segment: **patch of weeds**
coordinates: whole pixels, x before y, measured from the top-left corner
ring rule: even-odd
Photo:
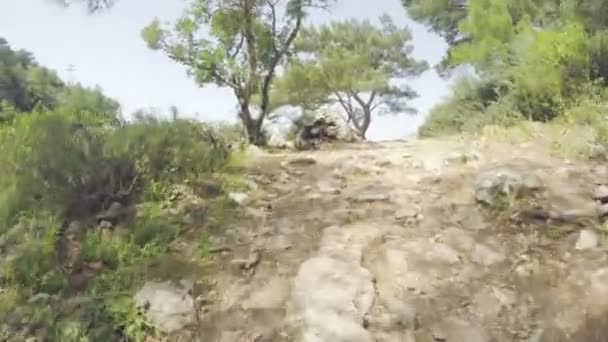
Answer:
[[[223,190],[226,192],[235,192],[246,191],[250,190],[248,185],[243,178],[243,177],[237,174],[223,174],[222,177]]]
[[[210,244],[208,234],[204,231],[199,238],[197,246],[197,251],[199,260],[203,260],[209,256],[210,252],[211,245]]]
[[[57,217],[41,215],[40,217],[21,218],[22,224],[28,224],[25,235],[27,239],[15,248],[14,254],[8,257],[0,274],[3,281],[9,285],[26,289],[32,294],[43,292],[49,294],[56,294],[62,292],[66,286],[66,281],[58,266],[58,258],[56,251],[61,227]]]
[[[549,238],[553,240],[558,240],[562,238],[567,232],[566,230],[561,227],[553,225],[548,225],[544,230],[545,235]]]
[[[492,200],[492,204],[489,205],[489,211],[492,216],[497,217],[503,217],[507,215],[512,207],[514,200],[512,196],[501,191],[497,191],[494,195]]]
[[[170,186],[166,183],[161,181],[156,181],[152,180],[147,185],[144,190],[142,194],[142,198],[143,202],[152,202],[161,203],[170,202],[172,194]]]
[[[216,231],[220,230],[235,220],[237,213],[238,205],[231,200],[226,196],[221,196],[210,201],[207,209],[207,213],[206,217],[205,226],[209,231]]]
[[[140,207],[137,217],[132,223],[129,228],[131,231],[132,239],[138,246],[142,247],[148,244],[154,244],[158,246],[165,247],[174,239],[183,227],[180,217],[170,214],[160,203],[147,203]]]
[[[19,304],[19,294],[16,288],[10,288],[4,289],[0,293],[0,321],[6,322],[9,315],[16,309]]]

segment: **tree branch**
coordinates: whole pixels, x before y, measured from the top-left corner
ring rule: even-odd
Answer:
[[[277,45],[276,43],[277,31],[276,26],[277,22],[276,7],[276,3],[271,1],[272,0],[267,0],[267,3],[271,10],[271,21],[272,43],[273,51],[276,53],[274,54],[278,53]]]
[[[274,55],[268,67],[268,73],[264,78],[261,93],[262,96],[260,116],[260,121],[262,121],[267,114],[270,100],[270,86],[275,75],[276,69],[283,56],[287,53],[293,42],[297,36],[301,28],[303,19],[303,14],[301,13],[297,15],[295,24],[293,29],[290,33],[280,49],[276,49],[276,35],[273,36],[275,51]]]

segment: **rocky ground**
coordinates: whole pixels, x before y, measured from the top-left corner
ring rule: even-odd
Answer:
[[[354,342],[363,341],[419,342],[434,341],[465,342],[502,341],[608,341],[608,264],[601,218],[606,211],[601,202],[608,201],[608,170],[605,165],[553,158],[541,145],[503,145],[453,139],[356,144],[308,153],[258,155],[250,168],[251,194],[234,194],[243,207],[243,216],[232,226],[210,238],[211,261],[203,279],[184,279],[182,288],[166,283],[149,283],[138,295],[139,302],[146,303],[148,319],[162,330],[173,332],[170,341],[257,341]]]

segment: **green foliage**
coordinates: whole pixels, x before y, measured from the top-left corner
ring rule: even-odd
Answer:
[[[202,123],[176,117],[165,120],[143,115],[128,123],[119,119],[117,103],[105,97],[101,91],[74,86],[60,88],[48,98],[53,104],[28,111],[13,99],[5,99],[0,110],[0,150],[0,301],[0,320],[15,322],[1,327],[0,339],[13,340],[24,330],[33,329],[50,341],[92,341],[125,340],[141,341],[154,334],[133,303],[133,294],[148,278],[154,262],[172,257],[169,247],[180,234],[198,228],[199,221],[208,229],[223,228],[235,209],[221,193],[223,184],[215,198],[189,202],[175,194],[175,184],[195,188],[212,178],[237,184],[240,163],[238,153],[233,155],[228,147],[235,136],[222,137],[218,129]],[[113,229],[102,229],[98,217],[118,202],[125,213],[110,218]],[[50,73],[40,73],[28,87],[40,93],[51,94],[35,87],[44,85]],[[11,51],[8,59],[18,57],[28,62],[27,55],[16,55]],[[186,216],[197,218],[196,224],[187,223]],[[90,278],[88,282],[78,284],[77,277]],[[36,103],[43,103],[47,98],[37,97]],[[0,48],[0,60],[6,51]]]
[[[171,27],[164,27],[157,18],[141,31],[141,36],[152,50],[161,50],[171,59],[185,66],[189,75],[201,86],[212,84],[232,89],[239,103],[239,116],[247,131],[250,142],[258,144],[263,143],[262,124],[270,108],[269,98],[271,86],[278,68],[291,52],[292,44],[299,32],[308,8],[312,6],[324,6],[330,0],[293,0],[229,2],[217,0],[190,0],[182,16],[175,21]],[[251,113],[253,105],[252,98],[260,97],[258,118],[254,118]]]
[[[65,106],[70,110],[88,110],[102,115],[111,121],[115,121],[119,108],[118,103],[106,97],[99,88],[93,90],[77,85],[66,85],[57,75],[55,71],[40,66],[29,52],[22,50],[16,51],[11,48],[6,40],[0,37],[0,112],[13,111],[17,113],[38,110],[54,109],[58,106]],[[0,123],[7,120],[0,116]]]
[[[395,87],[391,82],[394,78],[419,75],[427,68],[426,63],[414,59],[411,55],[413,48],[410,43],[412,37],[409,29],[397,27],[389,15],[380,17],[380,25],[375,25],[368,21],[352,20],[303,29],[295,45],[301,57],[300,61],[289,66],[284,76],[277,82],[274,93],[275,107],[285,103],[300,106],[306,110],[312,110],[329,103],[339,103],[348,115],[355,128],[364,136],[369,126],[373,112],[389,113],[413,112],[406,103],[417,95],[414,90],[404,85]]]
[[[513,118],[523,118],[534,121],[562,120],[567,113],[578,106],[581,98],[588,96],[585,92],[598,87],[605,87],[608,68],[605,60],[608,44],[605,31],[607,22],[592,11],[604,9],[603,2],[592,0],[555,2],[546,0],[472,0],[463,9],[449,9],[461,14],[464,9],[466,14],[458,20],[458,35],[463,38],[457,42],[451,42],[448,61],[451,66],[467,64],[473,67],[482,80],[476,84],[483,91],[487,82],[501,84],[490,104],[478,91],[471,91],[472,97],[462,98],[457,94],[433,110],[428,121],[421,130],[422,135],[442,132],[456,132],[464,130],[479,130],[488,124],[513,124]],[[443,15],[432,11],[419,11],[420,6],[429,6],[415,1],[405,1],[406,5],[419,15],[418,19],[426,23],[431,23]],[[445,27],[433,26],[437,30],[445,30]]]

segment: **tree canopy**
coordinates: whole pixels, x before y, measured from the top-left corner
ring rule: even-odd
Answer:
[[[446,111],[442,116],[446,118],[450,117],[447,111],[462,118],[475,116],[481,122],[493,122],[499,118],[520,116],[528,119],[546,121],[563,117],[571,106],[575,106],[590,86],[600,92],[608,83],[608,64],[605,57],[608,50],[608,20],[604,14],[608,8],[608,2],[600,0],[473,0],[463,2],[448,0],[403,0],[410,15],[444,37],[449,44],[448,54],[442,66],[447,69],[462,65],[473,66],[479,79],[476,86],[460,84],[468,89],[469,95],[459,98],[455,95],[447,107],[438,107]],[[478,114],[456,114],[457,102],[463,105],[459,108],[482,108]],[[491,111],[497,115],[485,115]],[[510,114],[499,115],[500,111]]]
[[[105,96],[100,88],[90,89],[77,84],[69,85],[60,79],[56,72],[52,70],[39,65],[31,54],[24,50],[13,50],[5,39],[0,37],[0,109],[5,116],[9,113],[24,113],[36,110],[54,109],[59,106],[69,108],[75,112],[87,111],[94,112],[110,121],[115,121],[120,110],[120,106],[116,101]]]
[[[332,23],[318,27],[308,27],[303,29],[295,44],[299,58],[288,66],[284,75],[277,83],[274,95],[277,104],[286,103],[312,109],[327,103],[338,103],[347,114],[348,119],[363,137],[370,126],[372,113],[377,111],[394,113],[411,112],[416,111],[408,105],[408,101],[418,95],[415,91],[406,85],[394,85],[394,80],[418,75],[428,68],[426,62],[415,60],[412,56],[411,34],[407,27],[397,27],[389,15],[380,17],[380,25],[374,25],[368,20],[351,20]]]
[[[161,50],[171,59],[186,66],[189,74],[201,86],[211,84],[231,88],[239,103],[239,116],[247,130],[250,141],[257,144],[263,142],[262,125],[270,109],[270,90],[279,66],[283,64],[291,52],[293,42],[299,33],[308,10],[313,7],[325,7],[330,0],[241,0],[233,1],[211,0],[191,0],[182,16],[171,26],[164,25],[157,19],[142,30],[142,36],[151,49]],[[257,95],[260,99],[259,106],[255,106],[252,100]]]

